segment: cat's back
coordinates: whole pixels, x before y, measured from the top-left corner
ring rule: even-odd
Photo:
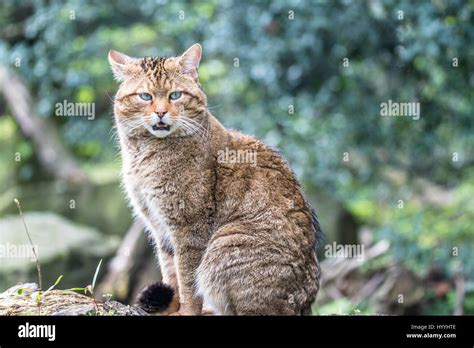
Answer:
[[[314,213],[308,201],[304,196],[298,181],[281,152],[267,145],[257,138],[234,131],[228,131],[228,140],[225,148],[220,150],[217,162],[218,183],[217,190],[218,203],[221,202],[221,216],[231,220],[239,216],[245,216],[247,220],[258,219],[268,226],[278,223],[294,225],[296,233],[305,235],[307,242],[312,243],[316,234],[319,233],[319,226],[315,226],[314,219]]]
[[[197,284],[200,292],[221,314],[282,314],[289,315],[310,313],[311,304],[314,300],[319,287],[319,270],[315,252],[316,240],[319,230],[316,217],[313,212],[287,162],[279,152],[254,137],[228,130],[226,144],[218,150],[216,169],[217,175],[216,195],[218,223],[197,272]]]

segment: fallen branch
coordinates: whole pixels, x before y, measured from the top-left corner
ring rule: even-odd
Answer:
[[[114,258],[110,261],[106,275],[104,279],[100,284],[98,288],[98,292],[104,294],[111,293],[116,298],[123,301],[129,300],[134,295],[133,292],[137,290],[132,287],[138,283],[134,278],[139,271],[138,268],[141,268],[143,263],[148,263],[155,264],[153,258],[149,260],[147,251],[150,247],[145,235],[143,225],[136,220],[129,229],[124,238]]]

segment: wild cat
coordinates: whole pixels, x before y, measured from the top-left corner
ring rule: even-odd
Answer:
[[[115,78],[121,83],[113,104],[123,166],[123,183],[136,216],[144,222],[155,245],[164,282],[148,286],[141,293],[137,302],[149,312],[183,315],[202,315],[203,301],[215,314],[232,315],[308,315],[319,289],[320,272],[315,247],[320,231],[318,220],[288,164],[281,154],[255,138],[224,127],[208,110],[206,96],[199,83],[198,72],[202,51],[200,44],[195,44],[180,56],[169,58],[156,57],[134,58],[112,50],[108,56]],[[254,161],[229,160],[223,153],[254,154]]]

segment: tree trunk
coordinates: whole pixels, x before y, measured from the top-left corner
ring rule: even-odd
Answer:
[[[138,292],[145,286],[161,280],[161,275],[156,261],[152,251],[152,247],[146,238],[142,224],[136,221],[134,222],[125,236],[115,256],[109,264],[108,270],[103,281],[99,284],[98,292],[102,294],[111,293],[116,300],[131,303],[133,302]]]
[[[25,136],[31,139],[35,149],[38,159],[45,170],[50,174],[56,178],[70,183],[83,184],[89,181],[87,177],[61,143],[59,135],[54,128],[49,125],[46,120],[40,118],[34,110],[33,101],[31,95],[24,82],[13,72],[6,66],[0,64],[0,91],[3,95],[9,108]]]

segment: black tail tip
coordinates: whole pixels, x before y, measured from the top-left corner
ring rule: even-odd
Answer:
[[[140,292],[137,299],[137,305],[145,311],[149,313],[153,313],[165,311],[171,303],[174,295],[174,289],[168,285],[160,282],[159,283],[155,283],[144,288]]]

